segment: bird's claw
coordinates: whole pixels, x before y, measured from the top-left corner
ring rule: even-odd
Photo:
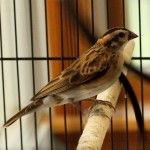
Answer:
[[[89,98],[89,100],[94,101],[94,104],[99,104],[106,105],[113,109],[115,112],[115,108],[110,101],[104,100],[100,100],[92,98]]]
[[[113,109],[115,112],[115,108],[110,101],[101,100],[95,99],[95,104],[100,103],[98,104],[106,105]]]

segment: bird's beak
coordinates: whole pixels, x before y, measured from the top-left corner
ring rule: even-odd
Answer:
[[[130,33],[128,39],[129,40],[131,40],[138,37],[139,36],[134,33],[130,31]]]

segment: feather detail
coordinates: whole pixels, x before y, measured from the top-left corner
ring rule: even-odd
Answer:
[[[37,110],[37,107],[38,109],[41,105],[42,107],[43,101],[41,99],[37,99],[37,100],[33,102],[24,108],[20,111],[7,121],[4,125],[4,127],[8,127],[9,126],[17,120],[23,116],[33,112]]]

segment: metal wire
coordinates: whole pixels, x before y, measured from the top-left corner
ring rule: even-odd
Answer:
[[[1,62],[1,66],[2,80],[2,86],[3,100],[3,109],[4,113],[3,111],[4,115],[4,122],[6,122],[6,105],[5,101],[6,103],[5,99],[6,101],[5,96],[5,87],[4,72],[4,64],[2,59]],[[7,130],[5,127],[4,131],[5,139],[5,149],[8,150],[8,139],[7,134]],[[1,58],[3,58],[3,45],[2,36],[2,32],[1,33],[0,39],[1,43]],[[2,30],[2,26],[0,21],[0,26],[1,32]],[[1,14],[0,16],[1,18]]]
[[[94,2],[95,1],[91,0],[91,15],[92,13],[91,17],[92,27],[92,35],[94,38]]]
[[[141,31],[142,33],[141,24],[141,20],[142,22],[141,17],[141,2],[142,1],[138,0],[138,7],[139,15],[138,13],[139,19],[139,40],[140,54],[140,59],[141,57],[140,62],[140,68],[141,74],[143,72],[142,57],[142,41],[141,43],[142,36]],[[143,123],[143,127],[144,125],[144,98],[143,83],[143,78],[142,77],[140,78],[141,82],[141,99],[142,111]],[[143,150],[145,149],[145,145],[144,134],[145,134],[143,129],[142,142],[142,146]]]
[[[76,0],[76,28],[77,34],[76,34],[77,48],[77,58],[80,54],[79,41],[79,16],[78,12],[79,14],[78,9],[78,0]],[[80,119],[79,118],[80,126],[80,132],[81,134],[83,130],[82,125],[83,121],[82,120],[82,111],[79,111],[79,115]],[[79,105],[80,103],[80,107],[82,107],[82,103],[80,100]]]
[[[18,49],[17,34],[17,27],[16,12],[16,1],[15,0],[13,1],[14,9],[14,24],[15,38],[16,53],[16,58],[18,58]],[[19,63],[17,59],[16,60],[17,74],[17,80],[18,90],[17,88],[18,92],[18,98],[19,110],[21,110],[21,106],[20,91],[20,84],[19,69]],[[22,130],[22,121],[20,117],[20,138],[21,150],[23,150],[23,136],[22,133],[23,135]]]
[[[29,0],[29,4],[30,18],[30,27],[31,41],[31,53],[32,61],[31,59],[32,65],[32,74],[33,88],[33,95],[35,95],[35,74],[34,70],[35,66],[34,68],[34,62],[33,57],[34,59],[34,54],[33,39],[33,31],[32,16],[32,2],[33,1]],[[35,111],[34,113],[34,128],[35,140],[35,144],[36,150],[38,150],[38,141],[37,126],[37,117],[36,119],[37,115]]]
[[[47,66],[48,80],[49,83],[50,79],[50,70],[49,61],[48,56],[49,58],[48,46],[49,48],[48,41],[48,34],[47,19],[47,8],[46,3],[47,5],[47,0],[44,1],[45,5],[45,27],[46,39],[46,43],[47,57],[46,56],[47,62]],[[51,150],[53,150],[53,135],[52,132],[53,134],[52,123],[52,111],[50,107],[49,109],[49,121],[50,135],[50,146]]]
[[[111,128],[111,134],[110,132],[111,136],[110,134],[111,140],[111,149],[114,150],[114,136],[113,123],[113,118],[111,118],[111,125],[110,130]],[[106,1],[107,9],[107,28],[109,29],[110,28],[109,15],[109,0]]]
[[[48,60],[61,60],[61,58],[59,57],[32,57],[34,58],[30,57],[21,57],[15,58],[17,57],[2,57],[1,56],[0,61],[13,61],[20,60],[18,61],[24,60],[22,61],[35,60],[45,60],[43,61]],[[137,57],[132,57],[132,60],[150,60],[150,57],[141,57],[143,58]],[[73,60],[77,59],[77,57],[63,57],[63,60]]]
[[[64,69],[64,48],[63,33],[63,8],[62,4],[63,6],[62,1],[60,1],[60,15],[61,29],[61,60],[62,64],[61,62],[62,66],[62,69]],[[66,105],[64,105],[64,134],[65,144],[66,150],[68,150],[68,141],[67,143],[68,138],[66,137],[68,137],[67,132],[67,124],[66,109]]]
[[[30,61],[35,60],[45,60],[43,61],[48,60],[61,60],[61,58],[59,57],[32,57],[34,58],[30,57],[17,57],[19,58],[13,57],[4,57],[0,58],[0,60],[4,61],[8,61],[9,59],[9,61],[16,60],[14,61],[18,60],[21,61],[21,60],[25,61],[32,60]],[[75,57],[63,57],[64,60],[74,60],[77,58]]]
[[[126,130],[125,134],[126,132],[126,150],[129,150],[129,136],[128,123],[128,98],[126,94],[127,94],[125,90],[124,100],[125,98],[125,118],[126,122],[125,120]],[[122,5],[123,11],[122,10],[123,13],[123,26],[126,27],[125,20],[125,1],[124,0],[122,1]]]

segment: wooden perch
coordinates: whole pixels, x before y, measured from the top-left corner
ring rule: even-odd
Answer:
[[[106,133],[110,124],[110,120],[113,115],[114,111],[112,108],[107,105],[103,105],[97,102],[92,107],[88,118],[87,123],[81,136],[78,143],[77,150],[100,150],[102,146]],[[97,96],[97,100],[109,101],[112,105],[114,107],[115,107],[120,93],[122,86],[118,79],[112,86]],[[134,47],[134,41],[130,41],[126,46],[124,50],[124,58],[126,63],[130,63]],[[125,67],[123,70],[124,75],[125,74],[127,74],[127,70]]]

